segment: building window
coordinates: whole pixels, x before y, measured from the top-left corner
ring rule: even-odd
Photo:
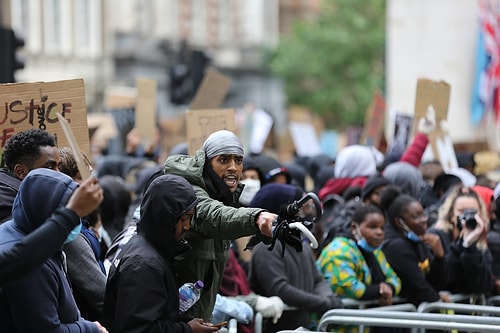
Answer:
[[[74,3],[73,12],[74,22],[73,20],[74,28],[74,32],[75,50],[76,56],[88,55],[90,48],[90,26],[91,22],[90,17],[90,4],[89,0],[76,0]]]
[[[44,46],[46,54],[60,54],[61,52],[62,41],[61,30],[61,0],[45,0],[44,3],[43,13],[44,35]]]

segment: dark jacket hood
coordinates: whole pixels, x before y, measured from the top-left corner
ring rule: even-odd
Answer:
[[[18,191],[20,186],[21,180],[16,177],[5,168],[0,168],[0,224],[12,218],[11,217],[12,207],[14,199]]]
[[[147,189],[142,200],[140,211],[141,218],[138,223],[138,231],[143,234],[165,257],[170,258],[174,256],[175,252],[175,226],[182,215],[189,210],[196,206],[198,199],[191,184],[182,177],[176,175],[168,174],[157,177],[150,185]]]
[[[31,171],[21,183],[18,194],[15,196],[12,212],[12,216],[15,226],[25,233],[28,234],[37,228],[47,220],[54,212],[58,208],[65,205],[74,191],[79,185],[68,176],[59,172],[44,168],[39,168]]]

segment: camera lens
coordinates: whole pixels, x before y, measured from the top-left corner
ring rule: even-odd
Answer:
[[[462,215],[460,220],[465,221],[465,227],[469,229],[475,229],[477,225],[477,222],[475,218],[476,212],[476,210],[468,209],[466,209]]]
[[[471,219],[467,219],[465,224],[466,226],[466,228],[471,229],[475,229],[477,225],[477,222],[475,218],[469,218]]]

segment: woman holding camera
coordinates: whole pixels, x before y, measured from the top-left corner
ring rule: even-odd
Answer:
[[[439,235],[450,266],[447,285],[447,290],[453,293],[474,293],[479,294],[489,292],[492,288],[492,257],[487,245],[486,238],[489,227],[488,213],[485,204],[481,198],[473,189],[464,187],[457,187],[447,198],[439,209],[439,219],[429,232]]]

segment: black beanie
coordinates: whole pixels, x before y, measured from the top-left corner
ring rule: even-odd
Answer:
[[[462,183],[461,179],[458,176],[450,174],[442,173],[435,178],[434,183],[432,187],[432,191],[433,191],[435,195],[439,196],[447,192],[447,190],[453,186],[457,185]]]
[[[285,184],[271,183],[263,186],[261,188],[256,194],[250,203],[249,207],[256,207],[265,209],[273,213],[278,214],[289,204],[296,200],[298,200],[302,197],[303,191],[298,186],[290,184]]]
[[[362,190],[362,200],[366,200],[364,199],[369,196],[376,188],[392,184],[390,180],[386,178],[379,174],[375,174],[375,175],[370,176],[367,180]]]
[[[252,157],[254,162],[258,165],[264,176],[265,182],[261,185],[272,182],[273,178],[280,174],[284,174],[287,180],[287,184],[291,182],[291,174],[287,171],[286,167],[282,166],[280,162],[274,158],[268,155],[262,154]]]

